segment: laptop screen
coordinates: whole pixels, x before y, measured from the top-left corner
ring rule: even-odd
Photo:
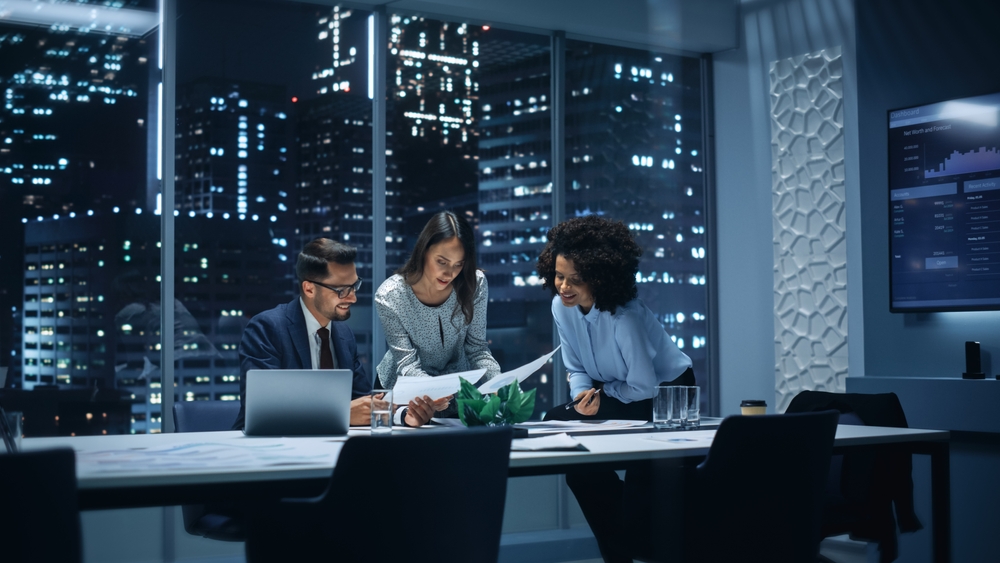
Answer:
[[[268,436],[345,435],[349,426],[353,376],[351,370],[280,370],[249,370],[247,374],[245,407],[246,419],[244,431],[247,435]]]

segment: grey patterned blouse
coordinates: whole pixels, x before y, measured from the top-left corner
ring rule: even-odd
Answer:
[[[444,303],[433,307],[421,303],[401,275],[393,275],[380,286],[375,296],[375,305],[385,333],[388,351],[376,368],[378,376],[384,388],[391,389],[399,376],[434,376],[476,369],[487,369],[482,382],[499,374],[501,369],[488,348],[485,335],[487,318],[488,287],[485,275],[480,271],[476,271],[477,285],[474,297],[474,312],[472,322],[467,324],[454,290]]]

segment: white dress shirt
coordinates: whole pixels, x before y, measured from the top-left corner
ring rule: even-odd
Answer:
[[[307,332],[310,336],[309,340],[312,369],[320,369],[320,353],[321,339],[317,331],[323,327],[316,319],[300,297],[300,302],[305,320]],[[330,332],[328,338],[328,344],[333,360],[333,369],[339,368],[332,340],[332,330],[329,329],[333,321],[328,321],[325,326]]]

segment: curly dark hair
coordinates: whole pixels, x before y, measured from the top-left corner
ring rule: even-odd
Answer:
[[[544,279],[543,286],[555,295],[559,292],[554,283],[556,257],[560,255],[573,262],[576,272],[589,287],[593,295],[596,309],[614,314],[617,309],[638,296],[635,279],[642,250],[633,238],[627,226],[623,222],[604,219],[594,215],[589,215],[564,221],[549,231],[547,244],[540,254],[537,263],[537,274]]]

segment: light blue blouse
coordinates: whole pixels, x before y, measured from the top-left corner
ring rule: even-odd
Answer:
[[[606,394],[625,403],[650,399],[656,384],[674,379],[692,365],[690,358],[679,349],[650,310],[637,298],[618,308],[615,314],[593,308],[585,316],[578,307],[569,308],[563,305],[559,297],[554,296],[551,307],[561,342],[563,362],[569,374],[571,398],[593,387],[592,381],[603,382]]]

